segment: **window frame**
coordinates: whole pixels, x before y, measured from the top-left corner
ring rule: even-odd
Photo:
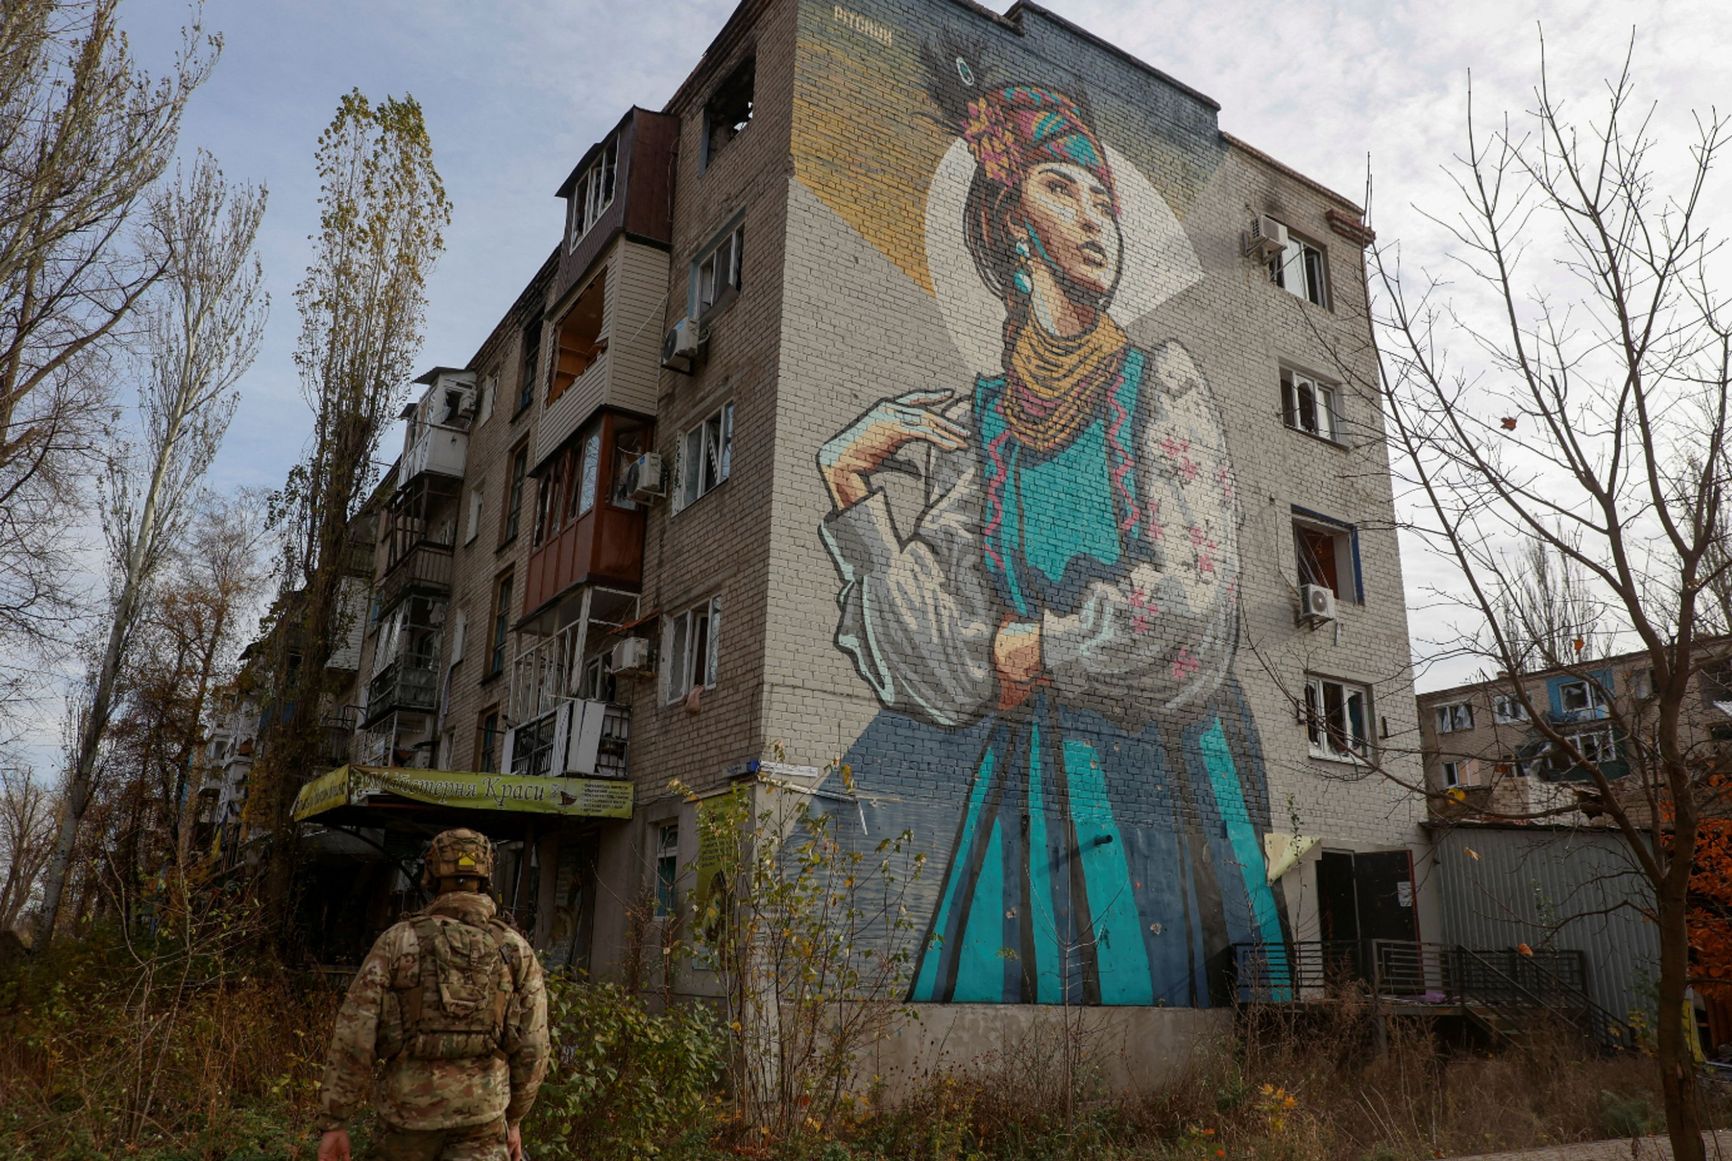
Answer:
[[[1320,377],[1287,365],[1281,365],[1278,376],[1281,398],[1283,423],[1287,428],[1337,447],[1343,446],[1341,439],[1342,414],[1340,386]],[[1301,385],[1310,389],[1312,425],[1307,427],[1302,421],[1304,409],[1301,393]]]
[[[1270,258],[1267,266],[1271,283],[1294,297],[1332,311],[1327,248],[1288,226],[1288,243],[1281,253]],[[1300,281],[1304,284],[1296,288],[1288,284],[1287,272],[1296,262],[1300,270]],[[1313,297],[1313,274],[1315,274],[1315,297]]]
[[[510,630],[510,606],[514,596],[514,568],[508,568],[495,575],[493,584],[492,609],[489,621],[487,664],[483,675],[484,679],[496,678],[502,675],[507,667]]]
[[[676,915],[678,905],[679,857],[680,821],[676,818],[660,820],[652,824],[655,841],[651,863],[654,886],[654,916],[660,920]]]
[[[694,688],[711,689],[717,687],[719,672],[719,640],[721,613],[721,595],[716,593],[665,619],[663,638],[662,700],[664,706],[671,706],[685,700]]]
[[[750,128],[755,116],[756,60],[754,52],[737,61],[715,85],[707,96],[701,111],[699,128],[701,132],[700,172],[706,171],[723,151]],[[742,83],[742,74],[749,72],[749,89],[745,99],[746,111],[744,117],[736,119],[728,129],[726,137],[718,143],[716,137],[719,127],[716,118],[721,111],[717,106],[724,100],[738,95],[737,90]]]
[[[574,185],[569,201],[567,232],[567,250],[574,250],[614,202],[617,191],[617,174],[619,134],[615,132],[603,141],[601,150]]]
[[[490,773],[497,772],[493,768],[501,755],[500,745],[505,734],[502,728],[503,719],[500,704],[495,703],[481,710],[477,717],[477,729],[475,751],[476,772]]]
[[[1361,554],[1359,548],[1357,526],[1297,505],[1291,505],[1295,575],[1300,585],[1320,583],[1306,577],[1303,553],[1308,545],[1303,538],[1304,532],[1329,536],[1333,550],[1336,585],[1330,586],[1340,604],[1365,605],[1366,598]]]
[[[1524,724],[1532,721],[1520,697],[1514,694],[1493,694],[1491,698],[1492,719],[1494,725]]]
[[[1463,768],[1466,764],[1466,760],[1461,759],[1443,760],[1440,765],[1443,785],[1445,789],[1453,789],[1464,785]]]
[[[501,548],[514,541],[520,532],[523,498],[528,472],[529,447],[526,441],[518,445],[509,453],[507,482],[501,519],[499,544]]]
[[[1437,704],[1433,707],[1435,731],[1440,735],[1452,733],[1469,731],[1475,728],[1475,707],[1471,701],[1464,700],[1455,702]],[[1460,721],[1464,710],[1466,722]]]
[[[1372,762],[1375,751],[1375,711],[1370,687],[1360,683],[1313,673],[1306,673],[1305,702],[1301,706],[1301,720],[1306,730],[1309,755],[1319,760],[1357,764]],[[1334,743],[1335,734],[1347,738],[1352,728],[1351,705],[1354,695],[1360,699],[1359,748],[1338,748]],[[1339,723],[1331,724],[1326,715],[1331,714],[1328,692],[1330,685],[1341,691],[1338,708],[1343,717]]]
[[[528,411],[535,401],[537,390],[537,383],[541,369],[541,348],[545,341],[546,328],[542,319],[537,316],[523,327],[521,342],[519,395],[511,417],[515,421]]]
[[[701,322],[722,309],[742,292],[743,284],[743,217],[736,217],[695,254],[690,265],[687,316]],[[723,267],[715,263],[725,250],[727,254],[725,266],[725,283],[717,284],[715,271]],[[709,286],[705,285],[705,266],[710,267]]]
[[[1595,714],[1608,708],[1597,681],[1585,678],[1563,682],[1558,685],[1558,706],[1565,715],[1588,715]],[[1578,688],[1582,689],[1585,701],[1581,707],[1572,707],[1566,703],[1568,692]]]
[[[676,445],[673,513],[678,514],[714,491],[731,478],[732,441],[735,423],[735,401],[729,398],[680,434]],[[714,479],[709,481],[712,462],[714,466]]]

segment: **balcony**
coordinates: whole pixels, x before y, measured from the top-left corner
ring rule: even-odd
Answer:
[[[383,611],[392,608],[408,595],[417,594],[439,599],[449,598],[452,584],[452,545],[432,540],[415,540],[390,562],[377,584],[379,606]]]
[[[421,476],[429,474],[460,479],[464,475],[468,432],[461,428],[433,423],[423,424],[420,434],[406,449],[399,465],[398,484],[402,487]]]
[[[437,657],[430,654],[406,654],[391,661],[369,683],[366,724],[370,725],[394,712],[404,711],[430,714],[437,706]]]
[[[603,707],[598,733],[590,736],[577,725],[582,715],[569,710],[549,712],[513,730],[510,773],[543,776],[588,776],[624,779],[627,775],[627,752],[630,730],[630,708],[623,705],[608,703]],[[566,749],[563,756],[556,751],[562,741]],[[566,702],[570,706],[600,703]],[[594,745],[593,757],[587,750],[591,740]]]

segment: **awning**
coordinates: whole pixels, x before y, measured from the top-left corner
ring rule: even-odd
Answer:
[[[303,821],[348,806],[381,806],[407,801],[435,806],[570,817],[631,818],[634,799],[632,782],[615,779],[553,777],[344,765],[304,785],[297,796],[291,813],[294,821]]]

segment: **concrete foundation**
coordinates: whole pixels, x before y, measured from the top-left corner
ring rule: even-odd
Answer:
[[[912,1006],[913,1016],[901,1030],[880,1042],[862,1063],[860,1084],[878,1087],[891,1103],[917,1092],[936,1073],[1062,1081],[1067,1045],[1077,1074],[1109,1093],[1140,1093],[1155,1090],[1176,1081],[1215,1051],[1224,1050],[1233,1033],[1231,1012],[1226,1009],[1131,1007],[1064,1008],[1047,1005],[925,1004]]]

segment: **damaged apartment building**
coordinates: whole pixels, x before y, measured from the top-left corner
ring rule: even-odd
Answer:
[[[997,14],[963,0],[746,0],[662,110],[630,109],[569,169],[547,221],[552,252],[470,358],[422,375],[404,415],[403,450],[369,509],[377,552],[356,677],[349,762],[310,777],[295,814],[332,859],[411,861],[431,830],[460,820],[500,842],[499,894],[551,960],[616,973],[637,906],[663,922],[683,905],[697,848],[695,804],[740,782],[789,785],[834,803],[862,841],[908,830],[929,861],[908,902],[921,937],[907,984],[911,1002],[1061,1003],[1192,1009],[1219,1004],[1236,954],[1330,931],[1409,941],[1430,927],[1422,801],[1405,793],[1418,764],[1382,744],[1415,728],[1407,627],[1368,326],[1360,208],[1223,131],[1212,99],[1031,3]]]

